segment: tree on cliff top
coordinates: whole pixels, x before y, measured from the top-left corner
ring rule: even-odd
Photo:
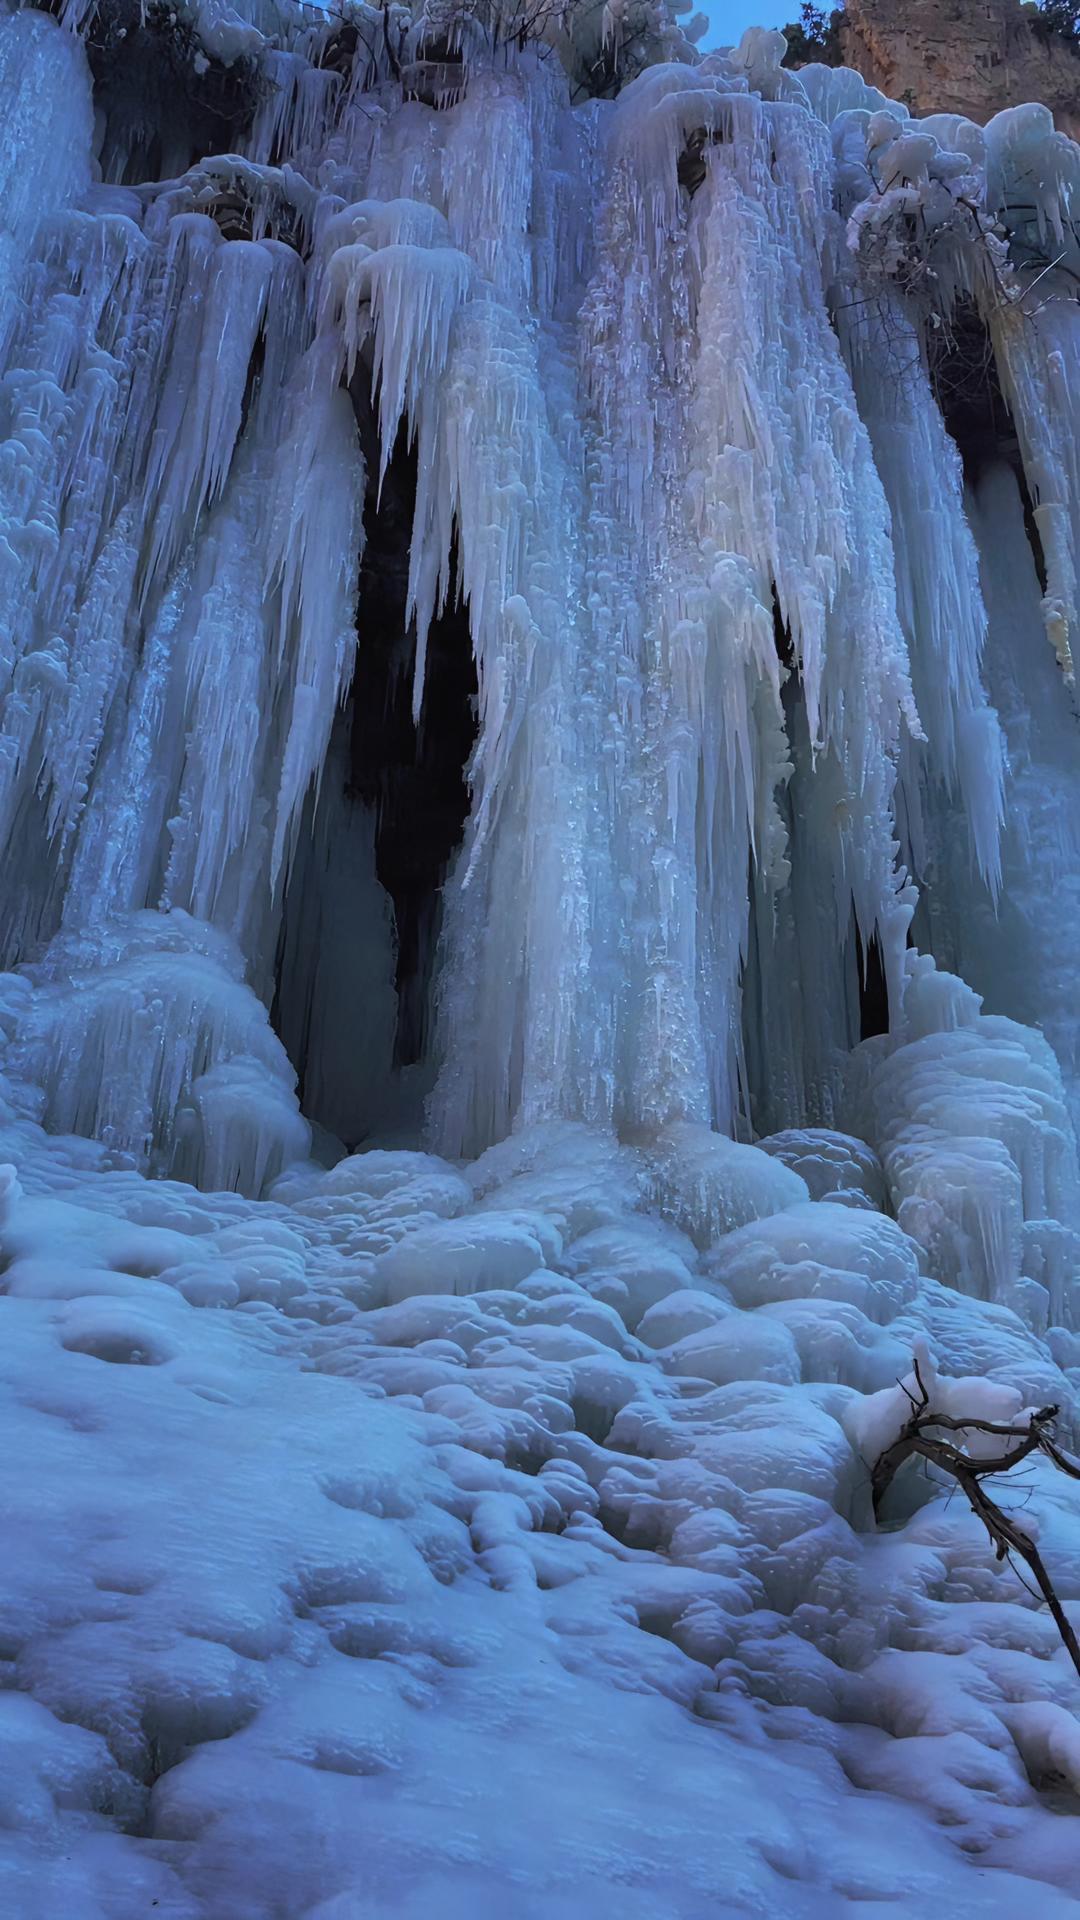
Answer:
[[[788,45],[783,65],[793,67],[814,63],[836,66],[843,64],[839,32],[842,8],[835,9],[828,13],[812,0],[803,0],[798,23],[790,23],[783,28]]]
[[[1053,36],[1063,39],[1076,50],[1080,50],[1080,7],[1071,0],[1038,0],[1038,4],[1024,9],[1029,15],[1033,31],[1044,39]]]

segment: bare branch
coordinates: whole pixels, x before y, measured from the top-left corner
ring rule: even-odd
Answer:
[[[872,1470],[871,1483],[875,1518],[898,1471],[911,1457],[918,1457],[951,1477],[968,1498],[969,1504],[986,1529],[998,1560],[1007,1560],[1027,1590],[1046,1602],[1076,1671],[1080,1676],[1080,1645],[1033,1538],[987,1494],[983,1480],[1009,1472],[1033,1453],[1042,1452],[1062,1473],[1080,1480],[1080,1464],[1064,1452],[1050,1430],[1059,1410],[1056,1405],[1033,1411],[1024,1426],[935,1412],[916,1357],[913,1368],[918,1394],[902,1386],[913,1411],[895,1441],[881,1453]],[[940,1436],[945,1433],[960,1435],[981,1433],[1016,1441],[1015,1446],[991,1456],[973,1457],[960,1446]],[[1036,1595],[1015,1566],[1014,1554],[1030,1569],[1038,1590]]]

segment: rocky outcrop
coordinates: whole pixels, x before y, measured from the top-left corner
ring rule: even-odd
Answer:
[[[982,124],[1003,108],[1027,101],[1041,101],[1052,109],[1057,126],[1075,138],[1080,136],[1080,57],[1062,37],[1035,30],[1033,9],[1013,0],[848,0],[838,25],[844,61],[893,98],[904,101],[916,115],[954,110]]]

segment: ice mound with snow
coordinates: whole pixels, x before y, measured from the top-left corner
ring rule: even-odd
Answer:
[[[43,1091],[40,1117],[49,1131],[90,1135],[139,1165],[186,1176],[199,1186],[258,1193],[288,1163],[306,1155],[311,1132],[297,1110],[294,1072],[261,1003],[242,979],[243,964],[228,938],[178,911],[170,914],[137,913],[92,935],[60,936],[21,974],[0,977],[0,992],[11,1027],[9,1065],[18,1078]]]

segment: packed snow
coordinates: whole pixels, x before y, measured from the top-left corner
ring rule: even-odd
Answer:
[[[1055,1404],[1061,1445],[1080,1444],[1080,1065],[1076,711],[1079,151],[1040,108],[918,121],[847,71],[782,69],[783,38],[763,30],[699,59],[700,21],[642,0],[541,9],[188,0],[174,11],[68,4],[0,16],[0,1347],[5,1575],[0,1587],[0,1913],[15,1920],[475,1920],[720,1920],[946,1913],[958,1920],[1080,1915],[1080,1682],[1049,1614],[940,1475],[905,1467],[875,1521],[869,1473],[909,1419],[916,1376],[942,1416],[1014,1425]],[[408,716],[416,785],[444,718],[433,691],[456,609],[475,673],[462,843],[417,910],[429,957],[408,980],[377,800],[355,759],[365,700]],[[1080,1628],[1080,1489],[1037,1454],[994,1493],[1021,1516]],[[398,593],[384,688],[362,680]]]

